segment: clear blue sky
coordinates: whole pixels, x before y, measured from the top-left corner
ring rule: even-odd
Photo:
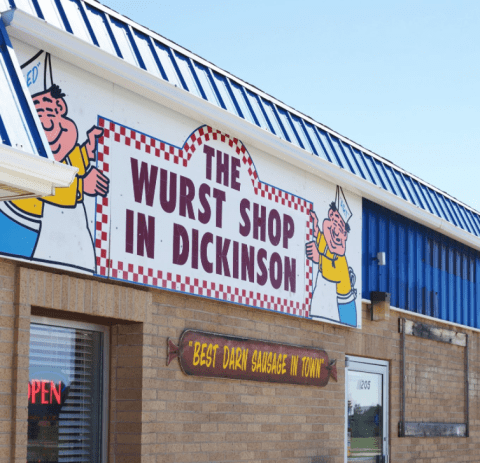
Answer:
[[[396,164],[480,211],[480,1],[408,0],[396,1],[325,1],[321,0],[273,1],[167,1],[101,0],[105,5],[171,40]]]

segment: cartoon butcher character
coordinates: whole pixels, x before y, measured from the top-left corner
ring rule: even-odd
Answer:
[[[318,270],[312,296],[310,311],[310,316],[332,320],[348,325],[357,326],[357,314],[355,302],[357,294],[355,287],[355,275],[352,268],[348,266],[346,255],[346,244],[350,230],[348,222],[352,215],[341,187],[337,186],[335,202],[330,203],[328,217],[324,219],[321,231],[315,211],[311,211],[311,216],[313,220],[313,231],[314,241],[306,243],[306,255],[313,263],[318,265]]]
[[[87,132],[87,141],[81,145],[78,142],[78,131],[75,122],[68,117],[68,109],[65,96],[59,86],[51,82],[50,86],[31,96],[55,160],[78,168],[78,172],[71,186],[67,188],[57,188],[55,195],[41,198],[32,198],[13,201],[3,208],[2,212],[18,222],[12,215],[16,214],[20,218],[39,224],[36,243],[30,258],[34,260],[68,266],[91,272],[95,271],[95,254],[93,237],[88,225],[84,202],[84,195],[97,196],[107,196],[109,187],[109,179],[94,166],[96,158],[96,140],[104,133],[102,128],[94,126]],[[45,88],[48,75],[52,76],[50,55],[46,53],[45,64]]]

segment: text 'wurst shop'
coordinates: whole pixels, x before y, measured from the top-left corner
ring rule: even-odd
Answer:
[[[0,0],[0,134],[1,168],[0,237],[0,462],[75,462],[110,463],[211,462],[478,462],[480,436],[478,399],[480,304],[480,214],[470,207],[236,77],[93,0]],[[25,191],[12,186],[12,176],[24,184]],[[42,188],[31,178],[41,176]]]

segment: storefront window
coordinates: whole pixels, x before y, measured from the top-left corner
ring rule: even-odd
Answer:
[[[100,326],[98,330],[79,328],[79,324],[71,325],[53,320],[41,319],[34,319],[31,324],[30,333],[30,360],[28,390],[28,434],[27,463],[50,463],[83,462],[100,463],[102,459],[104,404],[103,396],[105,388],[104,350],[106,331]]]

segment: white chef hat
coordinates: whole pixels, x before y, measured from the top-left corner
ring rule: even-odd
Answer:
[[[346,224],[347,224],[352,215],[353,215],[349,207],[342,189],[339,185],[338,187],[337,185],[336,192],[335,204],[338,212]]]
[[[50,88],[53,84],[53,77],[50,53],[41,50],[21,65],[22,72],[30,94],[33,95],[40,93]]]

